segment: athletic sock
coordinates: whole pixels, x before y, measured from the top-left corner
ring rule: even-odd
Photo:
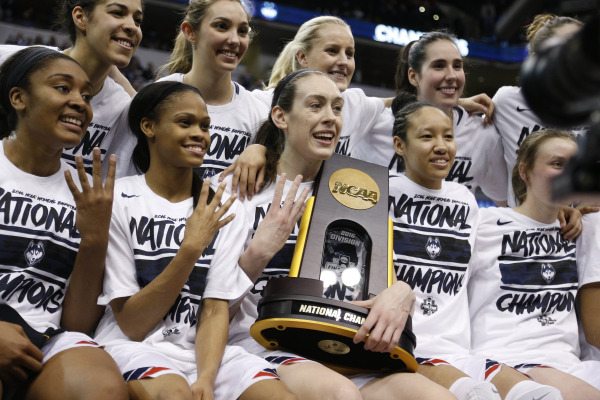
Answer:
[[[551,386],[541,384],[530,380],[522,381],[513,386],[506,396],[505,400],[536,400],[540,399],[547,400],[562,400],[563,398],[559,390]]]
[[[482,382],[470,377],[463,377],[453,383],[449,390],[460,400],[501,400],[501,399],[494,385],[488,382]]]

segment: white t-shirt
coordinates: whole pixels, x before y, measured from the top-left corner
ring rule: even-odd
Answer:
[[[561,238],[558,220],[551,224],[540,223],[509,208],[488,208],[481,210],[480,222],[470,267],[472,275],[468,284],[472,333],[472,352],[477,355],[513,365],[523,363],[539,363],[564,370],[579,363],[578,329],[575,308],[575,298],[578,286],[576,258],[576,245]]]
[[[417,338],[416,356],[442,358],[446,355],[469,354],[470,340],[469,306],[467,296],[468,268],[477,227],[479,211],[475,197],[462,185],[444,181],[440,190],[429,189],[417,184],[403,175],[389,177],[389,214],[394,226],[394,269],[397,279],[409,283],[416,296],[415,311],[413,317],[413,330]]]
[[[577,260],[579,276],[579,288],[589,283],[600,282],[600,212],[586,214],[583,216],[582,221],[584,229],[577,242]],[[583,330],[580,331],[581,360],[593,360],[600,361],[600,350],[586,341]]]
[[[76,227],[76,204],[64,178],[64,171],[69,169],[76,182],[78,173],[62,160],[60,170],[51,176],[42,177],[26,173],[18,168],[5,157],[3,141],[0,142],[0,303],[6,303],[17,311],[36,331],[43,332],[49,328],[57,329],[60,324],[62,305],[71,273],[74,266],[80,242],[80,235]]]
[[[122,111],[128,108],[131,98],[124,89],[111,78],[107,76],[99,93],[94,96],[90,102],[93,112],[93,117],[79,145],[72,148],[64,149],[62,156],[71,166],[75,167],[75,155],[81,154],[87,172],[91,173],[93,158],[93,147],[99,147],[101,151],[102,161],[109,152],[109,148],[114,138],[119,135],[134,136],[130,133],[127,123],[127,113]],[[27,47],[14,45],[0,45],[0,63],[4,62],[9,56]],[[103,169],[105,174],[108,167],[108,163],[103,163]],[[121,160],[121,164],[127,164],[128,160]],[[119,172],[118,176],[123,175]]]
[[[362,146],[362,140],[366,137],[377,122],[386,108],[384,102],[379,98],[366,96],[362,89],[358,88],[349,88],[340,94],[344,100],[344,105],[342,109],[342,117],[343,123],[339,141],[336,147],[335,153],[350,156],[354,156],[354,152],[360,146]],[[262,90],[258,89],[251,92],[254,96],[265,104],[270,110],[272,99],[273,89],[267,90]]]
[[[275,277],[288,276],[291,262],[297,239],[300,224],[299,220],[294,229],[281,250],[271,259],[258,279],[243,300],[238,311],[233,318],[230,324],[230,337],[229,344],[234,344],[239,341],[250,337],[250,328],[258,316],[257,310],[258,302],[262,297],[263,290],[268,280]],[[236,254],[238,258],[249,245],[258,226],[270,208],[276,184],[274,182],[264,190],[254,195],[251,200],[247,199],[242,203],[244,210],[244,218],[235,218],[232,222],[235,226],[235,231],[241,231],[233,245],[228,248],[230,252]],[[297,192],[297,198],[307,186],[312,188],[313,182],[303,182]],[[288,180],[285,185],[282,202],[294,182]],[[214,261],[218,266],[222,263],[232,261],[223,261],[215,256]],[[231,183],[231,176],[226,178],[229,186]]]
[[[145,182],[145,175],[121,178],[116,182],[103,291],[98,303],[105,306],[115,299],[134,295],[159,275],[175,256],[184,238],[186,221],[193,211],[192,197],[178,203],[172,203],[152,191]],[[202,298],[208,297],[234,301],[243,296],[252,284],[237,264],[238,256],[232,255],[228,250],[230,242],[235,242],[242,232],[233,230],[231,223],[221,229],[196,263],[194,268],[176,301],[162,320],[146,335],[143,342],[160,348],[162,352],[175,355],[182,359],[195,359],[194,351],[183,351],[194,348],[197,323]],[[110,307],[108,306],[96,332],[96,339],[104,345],[130,341],[121,330]],[[237,216],[243,218],[243,209],[233,207]],[[214,257],[223,261],[218,266],[211,262]]]
[[[206,105],[211,121],[209,129],[211,136],[211,142],[209,150],[204,159],[202,167],[203,173],[202,178],[208,178],[219,173],[232,164],[248,145],[253,143],[257,132],[263,121],[269,117],[269,108],[262,102],[253,97],[250,92],[237,83],[232,82],[234,89],[234,96],[228,104],[216,106]],[[172,81],[183,82],[184,74],[176,73],[157,80],[160,81]]]
[[[463,184],[474,194],[479,186],[484,194],[491,199],[497,201],[505,201],[508,182],[503,157],[502,140],[492,125],[483,126],[483,118],[475,115],[470,116],[461,106],[453,107],[453,131],[457,149],[454,163],[446,180]],[[395,153],[392,134],[394,117],[390,111],[383,114],[383,117],[374,128],[363,147],[368,150],[362,159],[389,167],[391,175],[397,175],[401,172],[398,167],[398,160],[400,156]]]
[[[531,109],[527,103],[522,93],[521,88],[512,86],[506,86],[498,89],[493,98],[495,104],[495,108],[493,120],[495,126],[502,139],[503,148],[509,184],[507,197],[509,206],[512,207],[517,206],[511,182],[512,171],[515,165],[517,156],[517,150],[525,138],[531,133],[548,127],[544,125],[536,114]],[[576,129],[571,132],[576,135],[584,134],[585,129]]]
[[[387,167],[391,168],[390,163],[394,160],[395,152],[392,133],[393,131],[394,117],[391,107],[386,107],[383,111],[371,130],[356,147],[353,153],[353,157]]]

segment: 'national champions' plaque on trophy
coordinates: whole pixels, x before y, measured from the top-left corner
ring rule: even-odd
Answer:
[[[369,310],[347,302],[370,299],[393,283],[392,250],[392,227],[388,215],[388,171],[385,167],[334,154],[324,165],[313,196],[309,199],[302,219],[289,277],[271,279],[266,286],[263,299],[259,303],[257,320],[250,330],[254,339],[268,349],[283,349],[322,363],[344,373],[402,371],[417,371],[417,363],[412,354],[417,341],[411,330],[412,324],[410,315],[396,349],[389,353],[381,353],[364,350],[364,343],[353,344],[353,338],[367,317]]]

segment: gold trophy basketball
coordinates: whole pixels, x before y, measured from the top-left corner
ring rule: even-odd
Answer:
[[[314,194],[308,201],[302,219],[289,277],[271,279],[266,285],[263,298],[258,304],[258,317],[251,329],[252,337],[265,348],[286,350],[327,365],[335,370],[346,373],[401,371],[417,371],[417,363],[412,354],[417,340],[411,330],[412,324],[410,315],[398,344],[391,353],[381,353],[364,350],[364,343],[353,344],[353,338],[367,317],[369,310],[349,303],[347,301],[365,300],[375,296],[393,283],[392,226],[388,216],[388,171],[385,167],[334,154],[323,166]]]

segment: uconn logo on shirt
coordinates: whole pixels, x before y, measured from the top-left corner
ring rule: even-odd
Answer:
[[[73,265],[80,236],[75,225],[76,213],[73,205],[49,197],[45,197],[15,189],[10,191],[0,187],[0,221],[3,225],[2,244],[0,250],[3,254],[4,260],[10,260],[10,264],[17,268],[14,272],[5,271],[0,274],[0,298],[5,302],[28,303],[34,308],[39,308],[50,313],[54,313],[60,310],[65,282],[70,274]],[[40,234],[54,239],[45,241],[30,238]]]
[[[556,273],[555,269],[553,268],[551,264],[542,264],[541,268],[541,272],[542,276],[547,283],[551,283],[555,277]]]
[[[394,230],[394,267],[397,279],[405,282],[414,290],[425,294],[442,293],[452,296],[458,294],[463,287],[468,262],[470,258],[470,248],[467,240],[447,238],[444,245],[449,249],[444,250],[439,238],[427,236],[412,232],[403,232]]]
[[[435,237],[436,238],[429,237],[428,240],[426,247],[426,251],[430,258],[434,259],[440,254],[441,250],[441,246],[439,238]]]
[[[25,258],[28,265],[32,266],[42,260],[45,254],[43,242],[39,241],[31,240],[25,252]]]
[[[425,294],[442,293],[452,296],[456,295],[462,290],[468,263],[471,255],[471,250],[468,238],[471,227],[467,222],[470,211],[469,205],[455,200],[441,197],[417,194],[412,197],[403,193],[397,200],[394,196],[389,196],[389,208],[394,220],[394,266],[397,279],[405,282],[414,290]]]
[[[21,303],[25,302],[30,304],[36,308],[40,308],[50,313],[55,313],[61,308],[61,301],[64,295],[61,289],[50,283],[31,277],[23,273],[17,274],[8,274],[0,275],[0,298],[7,302],[14,301]],[[41,262],[45,255],[44,242],[36,240],[31,240],[23,256],[27,264],[31,267]]]
[[[496,306],[499,311],[513,313],[517,315],[526,314],[539,314],[538,321],[542,326],[552,325],[556,318],[551,318],[547,316],[559,312],[569,312],[574,310],[576,290],[578,286],[577,269],[575,261],[575,244],[562,239],[556,227],[545,231],[539,230],[517,231],[503,235],[501,255],[498,259],[502,283],[501,289],[506,292],[497,299]]]

